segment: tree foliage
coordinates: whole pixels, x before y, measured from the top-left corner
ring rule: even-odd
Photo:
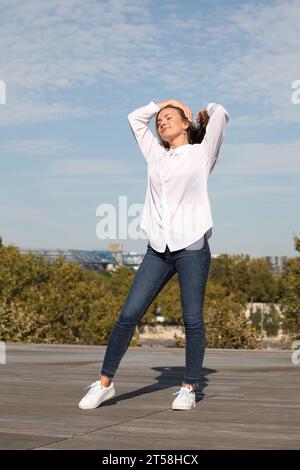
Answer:
[[[41,255],[31,254],[21,254],[17,247],[10,246],[0,248],[0,339],[7,341],[20,341],[53,343],[106,344],[108,338],[117,318],[122,302],[122,297],[114,294],[114,289],[97,272],[87,271],[77,264],[67,262],[59,257],[55,263],[45,260]]]
[[[300,257],[296,257],[288,260],[287,261],[281,281],[282,287],[282,295],[280,302],[282,306],[283,320],[283,330],[294,338],[300,338]],[[295,236],[294,241],[296,251],[300,252],[300,239]]]
[[[82,344],[106,344],[123,306],[136,273],[130,268],[123,266],[119,267],[116,272],[105,273],[86,270],[78,264],[66,262],[62,257],[52,262],[37,254],[22,254],[16,246],[4,246],[0,236],[0,339],[6,341]],[[246,302],[262,302],[270,304],[278,302],[282,305],[284,331],[296,337],[300,332],[300,258],[289,259],[282,277],[273,276],[269,264],[263,259],[252,259],[247,255],[230,256],[224,254],[212,260],[204,304],[204,314],[208,347],[237,348],[255,348],[260,338],[260,311],[249,320],[245,317]],[[141,324],[155,324],[158,307],[167,324],[183,325],[181,300],[177,273],[176,273],[149,306],[141,320]],[[277,311],[271,307],[271,311],[268,322],[263,323],[268,335],[276,334],[279,323]],[[137,328],[130,345],[138,344],[138,332]],[[300,249],[300,241],[296,238],[295,247]],[[178,338],[178,344],[182,344],[182,339]]]

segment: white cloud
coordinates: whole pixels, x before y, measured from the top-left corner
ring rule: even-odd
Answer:
[[[133,169],[128,166],[127,162],[113,161],[102,157],[98,159],[70,159],[62,161],[56,161],[52,171],[50,170],[51,174],[59,176],[76,175],[95,175],[104,176],[128,173]]]
[[[53,155],[59,152],[64,152],[62,153],[70,152],[74,153],[80,149],[63,139],[19,139],[17,140],[9,140],[4,143],[0,144],[0,153],[4,154],[11,154],[25,156],[44,156]]]
[[[272,144],[265,143],[229,144],[224,143],[219,156],[218,174],[233,174],[256,175],[289,175],[293,176],[300,173],[300,141],[295,141],[283,142]]]
[[[104,109],[97,110],[91,109],[86,106],[79,106],[75,104],[59,103],[55,102],[49,103],[37,99],[31,99],[25,96],[25,97],[19,100],[15,98],[10,99],[9,97],[5,106],[2,106],[0,116],[0,123],[2,126],[9,125],[15,125],[37,123],[61,120],[67,118],[80,118],[89,117],[93,115],[100,115],[105,113]],[[19,93],[19,88],[17,87],[17,92]]]
[[[6,205],[8,206],[0,205],[0,215],[2,219],[8,219],[8,220],[12,219],[14,223],[17,221],[31,222],[35,222],[39,224],[42,222],[43,224],[49,222],[49,211],[48,209],[44,211],[39,209],[36,209],[18,205],[18,206],[9,204],[11,205]]]
[[[80,103],[80,97],[65,97],[58,94],[77,90],[79,85],[86,88],[94,84],[99,87],[100,100],[106,94],[106,86],[117,86],[124,94],[136,86],[144,93],[149,93],[149,83],[153,90],[169,91],[172,95],[198,103],[214,96],[228,103],[236,102],[243,105],[245,110],[236,122],[239,126],[249,121],[249,115],[257,114],[257,123],[268,125],[283,119],[287,122],[298,122],[300,106],[291,105],[291,82],[299,77],[299,55],[300,31],[298,25],[300,6],[297,0],[285,1],[227,3],[207,9],[188,9],[179,4],[169,1],[160,6],[161,10],[156,14],[151,1],[118,0],[103,2],[72,0],[65,2],[54,0],[50,2],[36,1],[2,1],[2,21],[0,36],[1,78],[7,82],[7,104],[1,108],[0,122],[9,124],[59,119],[66,117],[83,117],[99,112],[85,103]]]

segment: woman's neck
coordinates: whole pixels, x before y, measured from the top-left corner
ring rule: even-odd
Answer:
[[[169,143],[170,149],[173,150],[180,146],[186,145],[190,143],[189,142],[186,136],[180,135],[176,137],[170,142]]]

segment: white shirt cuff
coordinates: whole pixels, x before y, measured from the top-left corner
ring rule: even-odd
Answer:
[[[212,102],[208,104],[206,110],[207,108],[207,112],[209,116],[210,117],[213,111],[213,109],[217,104]]]

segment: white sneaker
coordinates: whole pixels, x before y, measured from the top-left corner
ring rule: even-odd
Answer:
[[[177,398],[173,401],[172,405],[172,409],[175,410],[187,410],[191,409],[196,406],[195,393],[193,392],[193,388],[194,387],[191,386],[187,387],[181,387],[180,391],[173,394],[171,395],[178,395]]]
[[[91,389],[87,393],[82,399],[79,403],[79,408],[84,409],[93,409],[98,407],[102,403],[107,400],[111,398],[115,395],[115,390],[114,385],[112,382],[109,387],[105,387],[101,385],[99,380],[86,387]]]

